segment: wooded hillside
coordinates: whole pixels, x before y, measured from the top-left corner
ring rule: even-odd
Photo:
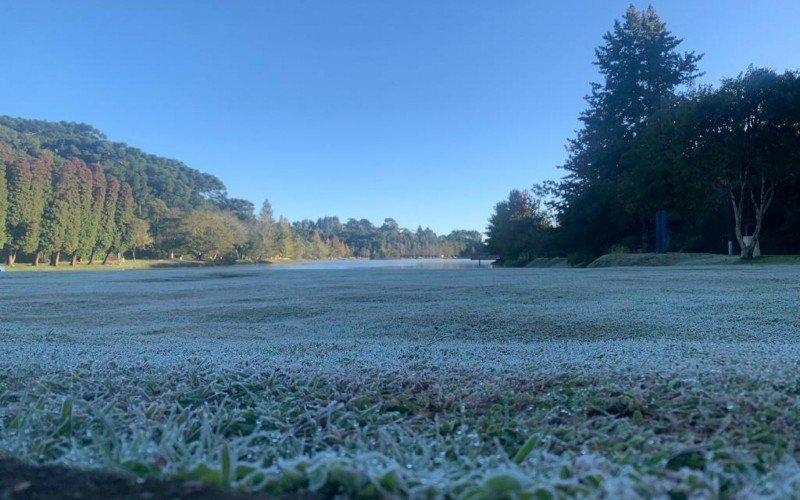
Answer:
[[[112,142],[90,125],[62,122],[58,123],[0,116],[0,246],[5,252],[7,265],[15,265],[20,257],[35,266],[44,260],[55,266],[62,258],[68,257],[73,265],[100,255],[105,263],[116,253],[118,258],[127,253],[135,259],[137,250],[151,257],[165,258],[183,255],[204,260],[226,260],[319,259],[351,257],[387,258],[466,256],[479,250],[481,235],[478,231],[455,231],[447,236],[439,236],[429,229],[404,230],[391,218],[378,228],[369,221],[352,219],[342,224],[337,217],[324,217],[315,222],[307,220],[291,223],[284,218],[275,219],[271,205],[266,200],[257,216],[252,201],[228,197],[224,184],[216,177],[195,170],[178,161],[149,154],[121,143]]]

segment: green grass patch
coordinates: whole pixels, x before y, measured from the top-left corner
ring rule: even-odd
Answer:
[[[284,494],[308,492],[364,498],[436,495],[483,498],[519,495],[581,496],[601,494],[622,481],[641,495],[724,496],[755,487],[764,494],[781,485],[779,471],[787,459],[796,459],[794,436],[800,422],[800,378],[765,385],[749,378],[708,376],[681,381],[655,376],[610,378],[586,376],[532,377],[523,381],[453,377],[438,379],[423,375],[366,373],[352,377],[309,378],[296,371],[222,371],[206,365],[180,372],[83,367],[70,374],[40,376],[35,382],[6,373],[2,386],[2,447],[6,453],[35,462],[89,463],[142,476],[196,480],[244,491]]]
[[[92,264],[84,263],[78,263],[74,266],[70,265],[69,261],[62,261],[57,267],[46,264],[41,264],[38,266],[33,266],[29,263],[17,263],[12,267],[4,266],[6,271],[15,272],[48,272],[71,271],[108,271],[153,269],[164,268],[181,268],[204,267],[213,264],[200,261],[184,261],[173,259],[137,259],[136,261],[130,260],[126,260],[123,262],[111,261],[105,265],[97,261]]]

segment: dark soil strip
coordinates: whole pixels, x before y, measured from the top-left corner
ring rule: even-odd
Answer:
[[[134,477],[119,475],[98,471],[88,471],[52,465],[38,466],[29,465],[14,459],[0,458],[0,499],[35,499],[39,500],[62,499],[135,499],[140,500],[181,499],[204,500],[218,499],[229,500],[268,498],[264,496],[249,495],[226,491],[194,481],[166,481],[154,479],[138,480]]]

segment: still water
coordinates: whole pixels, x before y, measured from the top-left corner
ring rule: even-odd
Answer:
[[[271,269],[280,270],[340,270],[363,269],[380,269],[384,268],[397,269],[457,269],[478,267],[478,262],[467,259],[410,259],[386,260],[349,259],[343,260],[306,262],[271,266]],[[489,262],[483,261],[480,267],[488,267]]]

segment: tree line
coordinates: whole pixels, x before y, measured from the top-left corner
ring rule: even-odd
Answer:
[[[294,259],[299,260],[331,259],[348,257],[377,258],[450,257],[468,256],[478,251],[482,235],[476,231],[455,231],[445,236],[420,227],[415,231],[402,228],[391,218],[379,227],[364,219],[341,222],[336,216],[290,223],[285,217],[275,218],[271,205],[266,200],[257,215],[250,201],[228,197],[223,184],[215,178],[195,171],[178,162],[155,157],[120,143],[109,143],[102,134],[90,126],[0,117],[0,247],[5,253],[5,261],[10,267],[23,260],[37,266],[45,262],[56,267],[65,257],[73,267],[80,262],[93,263],[99,257],[105,265],[114,257],[119,262],[125,255],[158,258],[187,258],[214,261]]]
[[[57,265],[63,256],[68,256],[73,267],[81,257],[87,257],[91,263],[99,253],[105,264],[113,252],[121,253],[149,243],[148,223],[134,215],[133,193],[130,185],[104,173],[99,164],[88,166],[80,159],[60,161],[50,153],[44,152],[34,157],[17,154],[5,143],[0,142],[0,222],[0,245],[6,250],[6,264],[13,266],[20,254],[31,255],[33,265],[38,265],[43,257],[53,265]]]
[[[402,228],[391,218],[386,219],[383,225],[375,226],[366,219],[350,219],[343,224],[338,217],[322,217],[316,221],[306,220],[291,222],[283,216],[275,218],[271,205],[267,199],[257,215],[249,203],[240,203],[236,211],[217,209],[196,210],[186,213],[175,211],[158,221],[154,228],[155,239],[151,252],[184,252],[197,259],[219,260],[219,258],[256,261],[281,259],[296,260],[315,260],[349,258],[391,259],[396,258],[443,258],[468,257],[479,252],[482,236],[478,231],[454,231],[447,235],[438,235],[431,230],[419,228],[415,231]]]
[[[479,252],[482,244],[482,234],[477,231],[457,230],[445,235],[437,235],[432,229],[419,227],[415,230],[404,229],[392,218],[386,218],[381,226],[376,226],[366,219],[349,219],[344,224],[336,217],[323,217],[314,222],[306,219],[292,224],[292,230],[302,241],[311,242],[311,247],[299,248],[300,252],[313,258],[317,241],[330,242],[334,245],[344,244],[347,252],[354,257],[379,259],[416,258],[438,258],[467,257]]]
[[[592,84],[587,100],[588,108],[580,116],[582,127],[567,146],[568,158],[562,168],[567,174],[560,180],[541,183],[528,190],[515,190],[495,207],[487,228],[488,248],[508,262],[520,262],[541,256],[568,256],[574,264],[585,263],[607,252],[646,252],[654,250],[656,211],[667,211],[670,251],[727,253],[730,240],[745,259],[760,253],[797,253],[800,249],[800,72],[781,72],[753,67],[715,87],[696,85],[702,55],[676,50],[682,41],[671,33],[652,7],[640,11],[632,6],[603,38],[604,43],[596,49],[596,64],[604,81]]]

